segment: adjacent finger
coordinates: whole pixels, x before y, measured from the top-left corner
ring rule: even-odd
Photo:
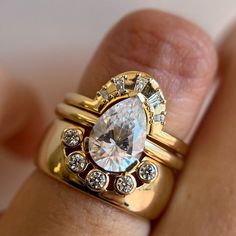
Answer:
[[[236,136],[236,127],[235,123],[236,117],[236,79],[236,27],[225,41],[221,49],[221,58],[220,75],[222,78],[222,83],[219,89],[216,97],[206,117],[194,142],[185,170],[178,183],[178,188],[176,191],[171,204],[160,224],[156,229],[154,235],[190,235],[195,236],[199,235],[204,236],[210,235],[231,236],[235,235],[236,229],[235,218],[236,220],[236,174],[235,170],[236,164],[236,148],[235,144]]]
[[[6,147],[10,148],[13,151],[22,156],[30,156],[36,150],[36,146],[40,137],[42,133],[43,122],[42,115],[40,111],[39,104],[36,96],[30,88],[22,83],[18,81],[3,73],[0,73],[0,92],[1,96],[0,101],[0,143]],[[32,136],[29,139],[29,135],[32,133],[32,130],[34,131]]]
[[[144,71],[158,78],[168,101],[168,130],[180,137],[184,137],[188,132],[199,109],[200,105],[213,76],[216,65],[215,54],[212,44],[206,35],[195,26],[177,17],[157,11],[140,11],[126,17],[115,26],[104,40],[87,69],[80,83],[80,92],[92,97],[99,88],[112,76],[127,70],[139,70]],[[91,198],[81,192],[68,187],[52,179],[37,171],[29,179],[12,204],[8,212],[3,218],[0,228],[0,232],[6,236],[16,234],[28,235],[32,234],[36,235],[94,235],[148,235],[150,225],[148,221],[128,214],[96,199]]]

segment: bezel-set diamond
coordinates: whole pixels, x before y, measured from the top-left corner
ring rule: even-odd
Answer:
[[[125,175],[123,176],[118,176],[115,182],[115,187],[118,193],[126,195],[131,193],[132,192],[133,192],[136,187],[136,182],[135,178],[131,175]]]
[[[62,137],[62,140],[65,145],[69,147],[74,148],[80,145],[81,137],[82,133],[79,129],[75,128],[71,128],[64,130]]]
[[[156,81],[145,74],[139,73],[131,77],[125,75],[117,76],[108,81],[98,92],[94,100],[82,105],[94,114],[92,118],[94,121],[87,132],[82,125],[83,133],[80,129],[74,128],[65,129],[62,135],[62,141],[64,145],[65,161],[68,168],[75,174],[84,180],[84,184],[91,190],[95,192],[112,191],[122,195],[127,195],[133,192],[143,184],[152,182],[158,177],[159,171],[158,167],[154,163],[143,160],[143,156],[147,136],[152,133],[162,129],[166,115],[165,108],[165,99]],[[94,118],[96,114],[98,118]]]
[[[66,157],[66,163],[69,169],[74,172],[79,173],[85,170],[85,169],[87,165],[87,161],[85,155],[80,152],[76,151],[71,153]]]
[[[108,176],[103,172],[97,169],[91,171],[87,174],[86,179],[87,183],[89,188],[95,191],[100,191],[104,190],[108,183]]]
[[[142,163],[139,168],[138,171],[139,178],[144,182],[148,183],[152,181],[157,178],[159,172],[158,169],[156,165],[150,162],[145,161],[145,162]]]

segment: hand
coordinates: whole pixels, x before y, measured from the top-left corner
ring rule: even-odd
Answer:
[[[13,201],[9,208],[0,220],[0,235],[8,236],[13,235],[56,236],[95,235],[176,235],[223,235],[227,236],[235,234],[236,200],[235,144],[236,132],[235,118],[236,96],[235,90],[236,86],[236,51],[235,36],[231,36],[222,47],[221,68],[221,85],[215,99],[202,123],[192,144],[190,152],[187,158],[185,168],[181,173],[177,182],[175,191],[168,207],[162,217],[151,224],[146,220],[128,214],[56,181],[50,178],[37,169],[28,179]],[[168,113],[166,130],[179,138],[186,140],[200,112],[201,107],[216,80],[217,57],[213,44],[206,34],[194,25],[175,16],[158,11],[148,10],[130,14],[120,21],[106,36],[86,70],[80,81],[79,92],[90,97],[112,76],[124,71],[133,69],[147,72],[155,78],[160,78],[159,83],[168,101]],[[21,127],[22,122],[18,123],[17,130]],[[22,135],[21,143],[26,141]],[[33,106],[28,103],[29,111]],[[13,121],[8,121],[9,128]],[[15,132],[11,131],[11,137],[13,137]],[[10,131],[5,131],[6,136]]]

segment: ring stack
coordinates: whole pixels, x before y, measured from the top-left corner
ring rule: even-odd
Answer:
[[[51,176],[57,179],[119,208],[146,218],[154,219],[162,212],[169,200],[173,187],[176,172],[183,167],[183,157],[188,149],[184,142],[163,131],[166,113],[166,101],[158,84],[151,76],[143,72],[129,71],[118,75],[112,78],[97,92],[96,97],[92,99],[76,93],[71,93],[67,95],[63,103],[59,104],[56,109],[58,117],[50,127],[40,149],[38,163],[39,168]]]

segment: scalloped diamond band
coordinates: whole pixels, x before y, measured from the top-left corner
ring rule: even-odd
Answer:
[[[95,98],[91,99],[79,94],[73,93],[68,94],[63,103],[58,105],[56,111],[58,118],[54,121],[41,146],[37,163],[40,169],[61,181],[129,212],[151,219],[157,217],[162,211],[168,202],[173,188],[175,173],[183,167],[183,159],[188,146],[182,141],[163,131],[166,113],[166,102],[158,83],[149,75],[143,72],[131,71],[117,75],[106,83],[97,93]]]

